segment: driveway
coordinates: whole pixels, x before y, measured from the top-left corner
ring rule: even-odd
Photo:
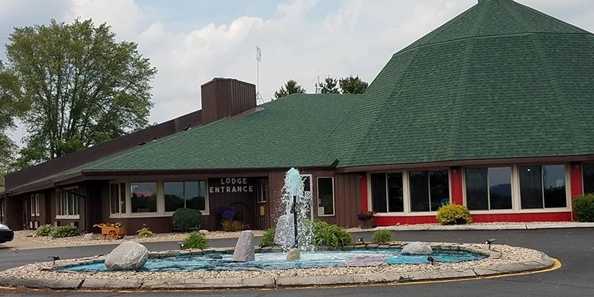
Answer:
[[[392,286],[297,289],[291,290],[256,290],[193,292],[125,292],[126,296],[285,296],[323,296],[327,297],[370,296],[378,297],[407,296],[474,297],[478,296],[501,297],[519,296],[524,297],[534,296],[543,297],[577,297],[594,296],[594,229],[556,229],[554,230],[476,231],[417,231],[396,232],[394,238],[398,240],[418,241],[483,242],[487,239],[495,238],[499,244],[507,244],[537,249],[561,260],[563,267],[553,272],[514,277],[430,284]],[[0,250],[0,270],[36,261],[44,261],[55,254],[64,258],[96,255],[108,253],[112,246],[100,246],[98,247],[85,247],[30,250],[15,253],[8,249]],[[4,291],[0,295],[13,297],[20,296],[123,296],[125,293],[113,292],[62,292],[40,291],[34,292]],[[146,245],[152,250],[175,249],[175,243],[152,243]],[[211,240],[211,246],[232,246],[235,240]],[[359,236],[369,239],[370,234],[354,234],[355,239]]]

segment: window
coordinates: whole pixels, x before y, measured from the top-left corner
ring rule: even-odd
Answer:
[[[140,213],[157,212],[157,198],[156,183],[152,182],[144,182],[142,183],[131,183],[130,185],[131,209],[132,213]]]
[[[402,177],[402,173],[380,173],[380,174],[371,174],[371,186],[373,201],[373,211],[377,213],[404,212],[403,186]]]
[[[110,208],[111,214],[126,214],[126,187],[124,183],[115,183],[110,185]]]
[[[5,223],[6,221],[6,199],[0,199],[0,222]]]
[[[260,182],[257,187],[257,203],[266,203],[267,201],[267,194],[268,196],[267,189],[267,185],[264,181],[260,181]]]
[[[77,193],[73,192],[73,190],[62,190],[59,194],[57,201],[57,208],[56,215],[57,217],[74,216],[79,217],[79,197]]]
[[[583,167],[583,188],[585,194],[590,193],[594,194],[594,164],[584,164]]]
[[[521,205],[523,209],[554,208],[567,207],[566,198],[565,171],[564,165],[548,165],[542,166],[537,165],[533,166],[519,166]]]
[[[36,216],[40,216],[40,208],[39,204],[40,196],[43,194],[31,194],[30,198],[30,201],[28,205],[29,207],[30,213],[32,217]]]
[[[186,181],[184,182],[165,182],[164,184],[165,211],[170,212],[174,211],[180,208],[189,208],[204,211],[206,210],[206,181]]]
[[[409,176],[410,180],[411,207],[411,211],[418,212],[437,211],[438,208],[445,204],[449,203],[449,183],[448,172],[444,170],[445,171],[426,171],[410,172]]]
[[[335,216],[334,207],[334,178],[330,177],[320,177],[317,179],[318,201],[318,216]]]
[[[511,187],[512,167],[499,167],[497,168],[467,168],[465,171],[466,195],[466,203],[469,210],[483,210],[512,209],[512,192]]]

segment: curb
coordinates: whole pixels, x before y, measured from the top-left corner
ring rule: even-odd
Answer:
[[[194,290],[221,289],[274,289],[304,287],[365,285],[372,285],[385,284],[392,285],[425,282],[433,282],[478,279],[488,277],[494,277],[527,273],[543,272],[555,267],[558,261],[539,251],[540,256],[530,261],[521,261],[492,265],[487,267],[462,270],[424,271],[417,271],[387,274],[383,273],[336,275],[302,276],[278,276],[247,278],[190,279],[174,278],[149,280],[121,279],[115,280],[96,278],[91,275],[82,274],[80,279],[30,277],[26,275],[21,277],[0,275],[0,286],[21,288],[67,290],[81,289],[86,290]],[[498,258],[502,255],[497,251],[452,245],[444,243],[432,243],[432,247],[438,248],[461,249],[483,254],[494,258]],[[88,258],[84,261],[90,262],[97,261],[97,257],[93,259]],[[163,252],[156,257],[168,255],[167,251]],[[216,252],[226,252],[218,248]],[[206,251],[195,251],[195,253],[203,253]]]

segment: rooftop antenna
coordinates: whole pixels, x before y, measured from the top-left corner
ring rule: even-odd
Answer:
[[[262,52],[260,47],[258,46],[256,46],[256,51],[257,71],[257,75],[256,94],[256,100],[261,102],[262,101],[262,97],[260,93],[260,64],[262,60]]]

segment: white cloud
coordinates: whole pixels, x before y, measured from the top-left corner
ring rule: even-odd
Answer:
[[[65,15],[45,6],[47,17],[53,16],[67,20],[92,17],[97,23],[108,22],[119,38],[138,42],[141,50],[160,71],[153,83],[153,90],[155,106],[151,115],[151,122],[160,122],[200,108],[200,85],[215,77],[231,77],[254,83],[256,79],[255,47],[260,46],[263,51],[260,88],[264,98],[270,98],[278,87],[287,79],[295,79],[311,92],[318,77],[358,75],[370,82],[392,54],[476,3],[476,0],[443,0],[421,1],[397,0],[343,0],[336,10],[319,13],[319,0],[289,0],[278,5],[276,13],[269,17],[243,16],[224,24],[212,23],[201,27],[175,26],[159,15],[159,11],[148,10],[143,7],[141,1],[129,0],[70,0]],[[589,0],[522,0],[521,2],[590,30],[594,29],[594,8]],[[11,5],[21,5],[19,1],[11,0]]]

